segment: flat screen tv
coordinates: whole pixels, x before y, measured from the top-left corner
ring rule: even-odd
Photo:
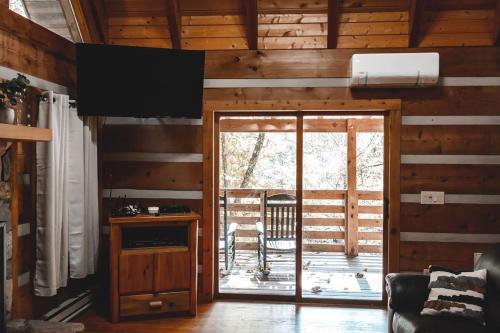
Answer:
[[[78,111],[79,115],[98,116],[112,116],[145,118],[149,117],[200,118],[202,113],[203,84],[204,74],[204,51],[193,51],[123,46],[88,44],[77,44],[77,87]]]

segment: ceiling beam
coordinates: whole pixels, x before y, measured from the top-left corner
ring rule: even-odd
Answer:
[[[423,15],[425,8],[425,4],[426,0],[410,0],[409,10],[408,41],[408,47],[418,47],[418,46],[420,40],[421,26],[423,23]]]
[[[328,25],[327,44],[327,48],[332,49],[337,48],[338,34],[340,21],[341,0],[328,0]]]
[[[493,41],[495,46],[500,46],[500,0],[497,0],[496,11],[495,17],[494,34],[494,39]]]
[[[82,36],[79,29],[77,20],[76,19],[70,0],[59,0],[60,5],[64,15],[68,28],[69,31],[72,38],[73,42],[78,43],[84,42],[83,41]]]
[[[257,0],[243,0],[246,22],[247,42],[249,50],[256,50],[258,47],[258,9]]]
[[[166,0],[167,16],[168,24],[170,35],[172,46],[172,48],[177,49],[181,49],[181,17],[180,8],[178,0]]]
[[[107,43],[107,16],[104,7],[103,0],[70,0],[73,10],[84,43]]]
[[[99,32],[104,43],[107,43],[108,39],[108,15],[106,10],[105,1],[106,0],[93,0],[89,2],[91,2],[94,15]]]

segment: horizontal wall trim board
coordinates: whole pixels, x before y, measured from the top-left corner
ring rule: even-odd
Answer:
[[[108,161],[138,161],[161,162],[203,162],[203,154],[165,153],[149,153],[127,152],[123,153],[104,153],[103,160]]]
[[[402,125],[467,125],[500,125],[500,116],[402,116]]]
[[[105,125],[197,125],[202,126],[202,119],[196,119],[174,118],[170,118],[166,117],[160,118],[145,118],[123,117],[105,117]]]
[[[500,195],[493,195],[471,194],[445,194],[445,204],[487,204],[500,205]],[[400,199],[402,203],[421,203],[421,194],[401,194],[401,199]]]
[[[61,94],[68,94],[68,88],[62,85],[45,80],[13,69],[4,66],[0,66],[0,78],[5,79],[10,79],[16,77],[18,73],[22,74],[26,76],[30,82],[30,86],[32,86],[44,90],[49,90]]]
[[[296,79],[290,78],[288,79],[204,79],[204,88],[214,89],[215,88],[247,88],[270,87],[344,87],[350,87],[350,78],[298,78]]]
[[[102,195],[104,199],[109,198],[111,193],[111,198],[125,197],[125,196],[129,199],[137,198],[150,199],[194,199],[198,200],[203,198],[202,191],[162,190],[149,190],[127,189],[103,189]]]
[[[26,236],[30,234],[30,223],[22,223],[18,225],[18,237],[21,237]]]
[[[500,164],[500,155],[401,155],[401,164],[459,164],[496,165]]]
[[[350,87],[350,78],[287,78],[277,79],[254,78],[250,79],[204,79],[204,88],[208,89],[227,88],[246,88],[271,87],[275,88],[310,87]],[[443,86],[500,86],[500,77],[444,77],[439,78],[438,85]]]
[[[500,116],[402,116],[402,125],[500,125]],[[106,117],[105,125],[185,125],[202,126],[202,119],[184,119],[162,118],[144,118],[122,117]]]
[[[440,77],[437,85],[444,86],[500,86],[500,77]]]
[[[500,234],[490,234],[450,233],[433,233],[411,232],[400,232],[400,240],[403,241],[428,242],[439,242],[462,243],[493,243],[500,242]]]

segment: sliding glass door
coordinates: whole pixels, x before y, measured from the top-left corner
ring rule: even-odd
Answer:
[[[384,116],[335,115],[321,116],[298,113],[287,115],[220,115],[215,121],[217,162],[218,226],[217,234],[218,276],[217,290],[219,295],[264,296],[301,300],[330,299],[373,301],[382,300],[383,254],[383,210],[382,203],[384,179]]]

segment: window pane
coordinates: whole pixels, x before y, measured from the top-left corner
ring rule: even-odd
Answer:
[[[46,0],[42,1],[28,0],[10,0],[9,4],[9,8],[15,12],[29,19],[55,33],[71,41],[74,41],[71,35],[64,12],[58,0]],[[69,14],[73,16],[73,13]]]

